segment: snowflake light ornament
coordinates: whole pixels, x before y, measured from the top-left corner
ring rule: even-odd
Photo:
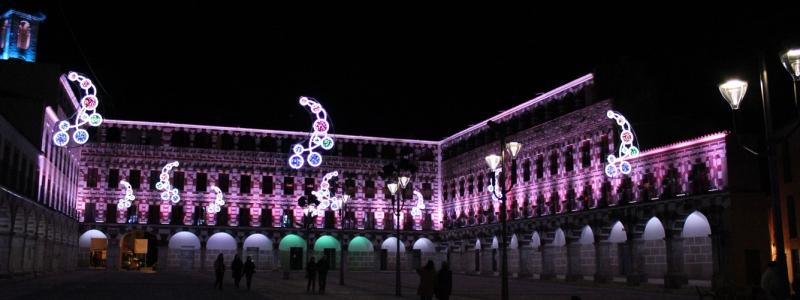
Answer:
[[[316,120],[312,124],[312,131],[305,147],[302,143],[295,144],[292,148],[293,155],[290,156],[288,161],[291,168],[298,169],[302,167],[306,162],[313,167],[317,167],[322,164],[323,157],[319,152],[313,151],[319,148],[329,150],[333,148],[334,144],[334,139],[329,135],[330,123],[328,120],[326,110],[313,98],[302,96],[299,100],[300,106],[307,106],[310,111],[316,116]]]
[[[103,121],[103,117],[95,111],[100,103],[96,95],[97,91],[91,80],[75,72],[68,72],[67,79],[72,82],[77,82],[81,90],[83,95],[79,103],[79,108],[72,123],[67,120],[62,120],[57,123],[58,131],[52,135],[54,144],[61,147],[65,147],[69,143],[71,138],[76,144],[83,145],[89,140],[89,134],[87,130],[80,128],[86,124],[95,127],[100,126]],[[70,136],[70,130],[74,130]]]
[[[619,113],[615,111],[609,110],[607,113],[607,118],[615,120],[621,131],[619,135],[621,142],[618,152],[618,156],[611,154],[606,158],[608,163],[608,164],[605,168],[605,174],[609,177],[613,177],[620,173],[627,175],[632,171],[632,166],[627,160],[637,157],[640,152],[633,129],[627,119]]]
[[[169,180],[170,176],[170,171],[175,167],[179,166],[179,161],[175,161],[165,165],[162,169],[160,176],[160,181],[156,185],[156,189],[162,191],[161,196],[161,200],[170,200],[174,204],[178,203],[181,199],[179,195],[180,191],[172,186]]]

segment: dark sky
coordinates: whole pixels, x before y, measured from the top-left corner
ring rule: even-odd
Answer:
[[[311,119],[296,102],[299,95],[316,96],[328,109],[338,133],[415,138],[437,140],[602,66],[615,66],[622,62],[635,62],[655,82],[659,96],[640,106],[663,109],[663,120],[639,120],[640,135],[655,123],[678,122],[688,126],[687,135],[730,127],[728,110],[715,88],[719,81],[729,75],[739,74],[752,82],[745,108],[757,112],[757,68],[754,52],[767,48],[778,84],[788,84],[786,73],[778,67],[776,49],[799,35],[789,27],[791,9],[773,10],[738,7],[730,12],[692,8],[644,8],[639,12],[623,12],[621,8],[606,7],[611,13],[589,8],[583,13],[568,9],[537,7],[434,6],[369,6],[281,7],[250,1],[121,1],[52,1],[1,1],[0,10],[13,7],[32,12],[41,11],[48,16],[40,31],[38,61],[85,73],[101,84],[101,110],[108,118],[192,123],[307,131]]]

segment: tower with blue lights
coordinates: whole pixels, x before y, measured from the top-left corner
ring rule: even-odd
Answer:
[[[11,9],[0,16],[0,59],[6,60],[13,59],[17,59],[35,63],[39,24],[47,18],[44,14],[32,15]]]

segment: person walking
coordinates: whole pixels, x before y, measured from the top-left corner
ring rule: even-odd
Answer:
[[[447,262],[442,262],[441,267],[437,274],[435,293],[436,298],[440,300],[448,300],[452,290],[452,273]]]
[[[316,288],[316,285],[317,265],[315,261],[315,258],[312,256],[308,262],[306,268],[306,278],[308,279],[307,288],[307,292],[315,292]]]
[[[255,272],[255,265],[253,261],[251,256],[248,256],[245,263],[244,264],[244,271],[243,271],[246,278],[247,289],[250,290],[252,277]]]
[[[432,300],[436,283],[436,273],[433,261],[429,260],[424,268],[420,268],[416,270],[420,278],[420,282],[417,293],[420,297],[421,300]]]
[[[326,286],[327,272],[328,274],[329,266],[329,262],[327,258],[323,256],[317,263],[318,283],[319,288],[319,292],[320,294],[324,294]]]
[[[234,257],[231,268],[232,270],[232,274],[236,288],[239,288],[239,284],[243,274],[243,263],[238,254]]]
[[[222,290],[222,285],[225,269],[224,258],[222,254],[220,253],[215,261],[214,265],[215,277],[216,279],[214,284],[214,288],[219,288],[217,289]]]

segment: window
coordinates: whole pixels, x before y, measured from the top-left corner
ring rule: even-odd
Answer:
[[[106,130],[106,142],[109,143],[120,143],[121,141],[121,131],[119,128],[115,127],[111,127]]]
[[[86,182],[87,182],[87,187],[91,188],[95,188],[97,187],[98,177],[98,170],[95,168],[89,168],[88,170]]]
[[[465,195],[465,182],[464,180],[460,180],[459,183],[459,188],[458,193],[459,191],[459,196],[464,197]]]
[[[173,184],[172,182],[173,188],[177,188],[178,190],[183,191],[184,189],[184,184],[185,180],[184,172],[174,172],[173,175]]]
[[[530,167],[531,169],[531,164],[529,160],[526,160],[523,164],[523,181],[525,182],[529,182],[531,178],[531,172]]]
[[[304,189],[304,195],[309,196],[311,195],[315,188],[315,179],[313,178],[305,178]]]
[[[227,174],[218,174],[218,180],[217,184],[223,193],[228,193],[229,189],[229,175]]]
[[[248,135],[244,135],[239,137],[238,145],[238,149],[241,150],[250,151],[254,151],[256,147],[254,137]]]
[[[289,176],[285,177],[284,176],[283,189],[283,194],[286,195],[293,195],[294,193],[294,178]]]
[[[422,184],[422,190],[423,200],[429,201],[427,200],[432,200],[433,191],[432,188],[432,184],[428,182],[426,182]]]
[[[536,178],[539,179],[543,178],[544,171],[543,162],[543,157],[539,156],[536,161]]]
[[[365,198],[367,199],[374,199],[376,190],[374,181],[370,179],[366,179],[364,188]]]
[[[176,147],[188,147],[189,145],[189,134],[186,132],[182,131],[178,131],[172,133],[170,141],[171,146]]]
[[[196,175],[195,190],[197,192],[206,192],[208,183],[207,182],[207,174],[205,173],[197,173]]]
[[[572,146],[568,146],[565,155],[565,166],[566,172],[569,172],[573,171],[574,167],[574,160],[573,153],[574,151]]]
[[[136,190],[140,188],[141,177],[140,172],[139,170],[130,170],[129,173],[129,184],[130,182],[132,188]]]
[[[109,171],[108,182],[107,184],[109,189],[117,189],[119,184],[119,170],[117,169],[110,169]]]
[[[787,210],[788,220],[789,234],[790,238],[794,239],[798,237],[797,222],[797,214],[795,201],[793,196],[787,196]]]
[[[19,22],[19,28],[17,38],[17,48],[24,50],[28,49],[30,47],[31,37],[31,27],[29,22],[24,20]]]
[[[558,172],[558,156],[556,152],[552,152],[550,156],[550,166],[549,164],[550,170],[550,175],[556,175]]]
[[[204,132],[200,132],[200,133],[195,134],[194,142],[194,146],[198,148],[202,148],[206,149],[211,148],[212,144],[211,138],[209,134]]]
[[[347,178],[345,182],[345,189],[346,187],[345,193],[349,195],[350,197],[355,198],[357,190],[356,185],[356,180],[352,178]]]
[[[183,221],[184,215],[184,207],[182,206],[173,206],[171,210],[170,223],[172,225],[184,225]]]
[[[220,148],[224,150],[231,150],[234,148],[234,144],[233,137],[229,134],[222,134],[220,137]]]
[[[241,175],[240,178],[240,194],[249,194],[251,191],[251,177],[248,175]]]
[[[590,167],[591,163],[590,144],[587,140],[582,145],[580,150],[581,152],[581,164],[583,168]]]
[[[606,158],[609,154],[608,149],[609,145],[609,141],[607,137],[603,137],[600,142],[599,157],[599,161],[603,162],[606,161]]]
[[[160,180],[160,172],[158,171],[152,170],[149,177],[149,182],[150,190],[156,190],[156,185]]]
[[[473,194],[474,190],[474,177],[470,176],[468,180],[468,184],[467,189],[468,194]]]
[[[381,148],[381,158],[384,159],[395,159],[396,157],[396,151],[395,147],[388,145],[383,145]]]
[[[484,175],[482,174],[480,174],[477,179],[477,183],[476,181],[477,187],[477,192],[483,192],[484,179]]]
[[[261,184],[262,194],[269,195],[273,193],[273,181],[272,176],[262,176],[262,180]]]

